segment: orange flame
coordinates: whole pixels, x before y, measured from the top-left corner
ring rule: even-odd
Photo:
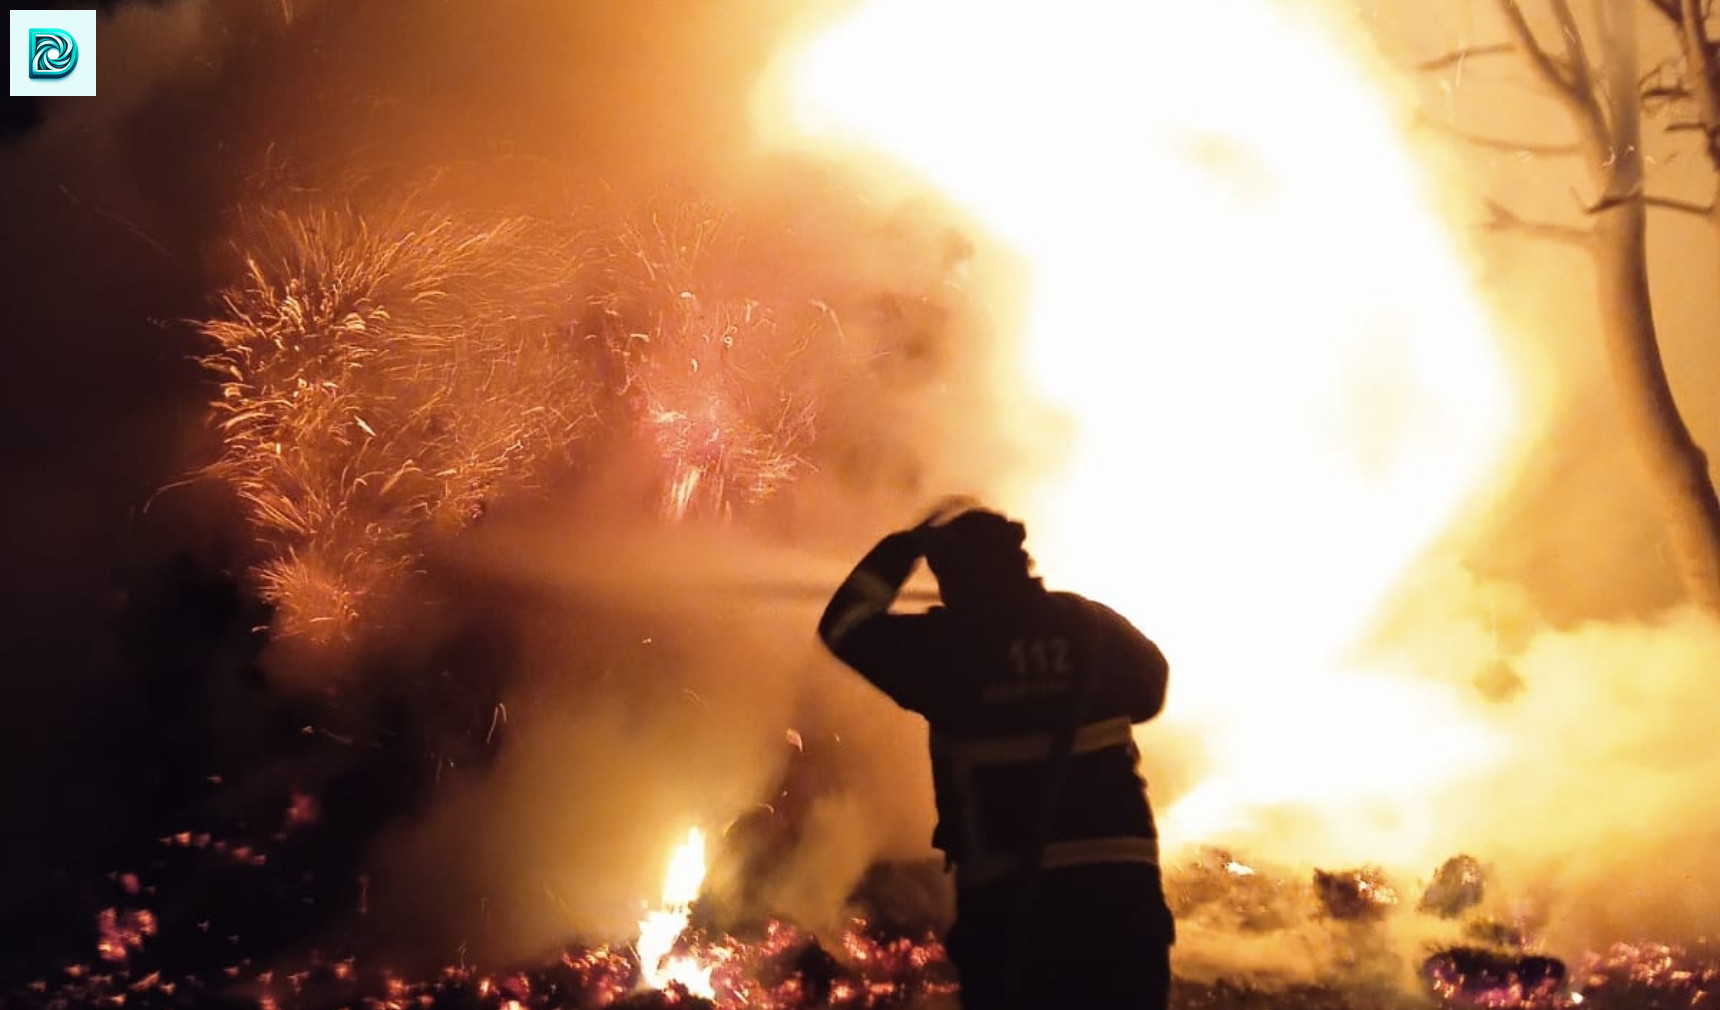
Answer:
[[[1026,261],[1033,283],[1024,329],[1033,393],[1071,421],[1075,436],[1060,474],[1015,505],[1034,519],[1034,551],[1047,578],[1111,603],[1163,644],[1176,672],[1167,721],[1197,728],[1209,774],[1164,813],[1167,841],[1189,843],[1252,829],[1272,807],[1316,807],[1333,827],[1318,858],[1422,859],[1416,801],[1459,774],[1498,761],[1502,744],[1452,688],[1397,672],[1357,669],[1347,655],[1393,584],[1494,474],[1522,422],[1489,318],[1380,86],[1328,25],[1294,18],[1272,0],[1163,5],[1079,0],[1049,8],[970,0],[871,0],[790,54],[766,95],[766,133],[786,120],[800,140],[876,162],[880,151],[940,188]],[[1397,838],[1364,837],[1375,820],[1390,823]]]
[[[702,963],[696,958],[672,953],[675,944],[690,922],[690,905],[697,899],[706,871],[705,840],[703,832],[695,826],[670,859],[661,899],[662,908],[649,912],[639,924],[639,936],[636,942],[642,979],[649,988],[662,990],[678,984],[692,995],[708,999],[715,998],[711,978],[714,966]]]

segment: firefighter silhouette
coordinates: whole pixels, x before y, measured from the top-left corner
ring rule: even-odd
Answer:
[[[1034,573],[1021,522],[953,499],[915,527],[887,535],[873,547],[833,595],[819,623],[820,638],[834,654],[902,706],[927,718],[938,819],[933,841],[955,873],[957,916],[945,942],[960,977],[964,1010],[1165,1007],[1174,924],[1162,891],[1156,832],[1131,728],[1158,715],[1163,704],[1169,667],[1157,646],[1112,609],[1073,593],[1048,591]],[[892,604],[922,558],[936,579],[942,604],[920,614],[891,612]]]

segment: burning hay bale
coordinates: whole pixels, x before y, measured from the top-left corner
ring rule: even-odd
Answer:
[[[1278,941],[1322,951],[1332,959],[1312,979],[1294,972],[1276,974],[1264,960],[1241,978],[1227,971],[1220,960],[1214,968],[1184,960],[1191,976],[1181,984],[1172,1005],[1210,1007],[1339,1007],[1424,1006],[1428,996],[1452,1007],[1534,1008],[1570,1005],[1563,962],[1536,952],[1524,930],[1471,914],[1481,901],[1485,871],[1473,857],[1457,856],[1442,863],[1417,903],[1407,909],[1403,885],[1373,865],[1340,870],[1312,869],[1308,876],[1266,872],[1223,849],[1208,849],[1166,874],[1166,892],[1180,923],[1190,926],[1189,934],[1217,942]],[[1462,941],[1406,958],[1401,926],[1421,936],[1432,923],[1407,924],[1409,915],[1448,921],[1433,928]],[[1421,993],[1407,991],[1403,981],[1419,976]]]
[[[214,409],[222,449],[203,472],[235,490],[266,555],[254,572],[263,597],[278,607],[277,625],[285,634],[327,637],[344,633],[374,595],[415,565],[425,538],[469,524],[508,486],[532,482],[586,430],[593,418],[593,389],[559,328],[579,265],[574,242],[538,221],[522,218],[477,221],[450,214],[399,209],[368,217],[346,207],[255,210],[242,216],[236,245],[241,275],[220,292],[221,312],[197,325],[215,349],[200,360],[219,383]]]
[[[1381,919],[1399,904],[1398,893],[1379,868],[1364,867],[1345,871],[1331,872],[1316,869],[1313,874],[1314,891],[1325,913],[1332,918],[1342,921],[1371,921]]]
[[[1165,886],[1170,906],[1179,921],[1200,920],[1222,930],[1249,933],[1264,933],[1283,929],[1305,919],[1310,913],[1307,890],[1291,879],[1250,865],[1226,850],[1211,848],[1199,851],[1192,860],[1168,873]]]
[[[1451,919],[1480,904],[1485,894],[1485,873],[1478,860],[1466,855],[1458,855],[1447,860],[1439,868],[1417,903],[1417,911],[1447,919]]]
[[[1436,953],[1424,962],[1422,972],[1431,992],[1451,1006],[1529,1009],[1570,1005],[1564,993],[1565,965],[1555,958],[1533,955],[1523,955],[1485,948],[1459,947]]]

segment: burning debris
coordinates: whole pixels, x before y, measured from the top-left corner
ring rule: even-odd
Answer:
[[[1347,921],[1378,920],[1397,907],[1399,900],[1397,890],[1387,881],[1383,872],[1377,868],[1369,867],[1339,872],[1329,872],[1316,869],[1313,874],[1314,891],[1325,913],[1335,919]]]
[[[1533,955],[1520,955],[1482,948],[1458,947],[1433,955],[1425,961],[1422,970],[1431,991],[1450,1005],[1485,1008],[1547,1008],[1569,1006],[1573,1002],[1564,990],[1566,978],[1564,964],[1555,958]]]
[[[1633,944],[1621,943],[1586,958],[1579,974],[1586,1006],[1592,1007],[1617,1005],[1648,1010],[1669,1010],[1710,1005],[1716,989],[1720,987],[1720,945],[1707,942],[1690,948],[1648,943]]]
[[[102,910],[97,916],[97,927],[99,938],[97,942],[97,953],[102,960],[114,962],[124,962],[134,952],[142,948],[146,939],[158,933],[158,926],[154,914],[147,909],[130,909],[123,911],[111,907]]]
[[[708,999],[714,996],[711,981],[712,966],[674,952],[674,946],[688,926],[691,906],[698,896],[706,871],[704,834],[695,826],[670,860],[660,909],[651,912],[641,923],[636,947],[643,982],[652,989],[666,990],[675,985],[688,994]]]
[[[1193,857],[1167,874],[1166,891],[1173,912],[1179,921],[1200,920],[1226,932],[1265,933],[1285,928],[1306,918],[1310,911],[1306,889],[1279,872],[1259,869],[1223,849],[1211,848],[1198,851]]]
[[[113,874],[117,902],[98,913],[92,960],[65,962],[14,991],[0,990],[0,1004],[61,1010],[114,1006],[192,1009],[216,1004],[242,1010],[316,1010],[354,1006],[380,1010],[582,1010],[672,1007],[772,1010],[953,1007],[959,983],[932,926],[909,932],[856,916],[838,936],[814,936],[786,921],[767,920],[741,933],[690,925],[703,870],[703,837],[695,829],[673,853],[658,907],[642,921],[635,944],[572,943],[527,965],[456,965],[410,974],[389,966],[390,959],[354,933],[308,953],[274,952],[227,932],[234,921],[162,922],[149,905],[175,905],[174,895],[136,873]],[[1420,965],[1425,994],[1386,986],[1360,963],[1317,982],[1274,985],[1239,977],[1177,981],[1171,1003],[1178,1010],[1425,1010],[1429,996],[1453,1010],[1601,1008],[1605,1010],[1696,1010],[1720,982],[1720,949],[1621,944],[1587,958],[1580,970],[1569,972],[1559,960],[1520,948],[1466,945],[1439,950]],[[1373,871],[1315,872],[1298,885],[1219,850],[1209,850],[1167,876],[1168,894],[1184,916],[1232,922],[1237,936],[1264,934],[1324,921],[1340,931],[1378,933],[1386,914],[1410,914],[1413,910],[1368,896],[1390,889]],[[228,861],[223,854],[243,847],[198,833],[164,839],[163,850],[189,858],[219,861],[227,874],[250,875],[252,896],[279,886],[283,860]],[[1333,916],[1317,893],[1322,886],[1374,910],[1352,917]],[[188,962],[175,928],[206,936]],[[1215,914],[1224,905],[1252,912]],[[251,915],[272,915],[267,906],[255,906]],[[315,900],[316,887],[296,893]]]
[[[683,936],[665,965],[648,966],[644,952],[603,944],[570,946],[536,967],[496,971],[453,965],[424,978],[411,979],[355,958],[316,953],[295,964],[265,967],[249,957],[236,957],[216,970],[173,977],[144,966],[148,956],[127,936],[128,950],[106,958],[109,966],[98,972],[83,964],[66,965],[56,980],[37,979],[3,1005],[52,1007],[56,1010],[113,1005],[199,1007],[213,1003],[264,1010],[311,1010],[339,1006],[433,1010],[481,1007],[490,1010],[593,1010],[608,1007],[695,1006],[789,1010],[805,1007],[863,1008],[906,1007],[955,992],[955,982],[940,944],[929,934],[919,938],[875,936],[864,921],[855,919],[832,954],[814,937],[775,921],[751,937]]]
[[[1485,873],[1480,863],[1471,856],[1459,855],[1447,860],[1436,872],[1417,904],[1417,910],[1449,919],[1455,917],[1479,904],[1485,895]]]
[[[1419,959],[1419,974],[1427,994],[1452,1007],[1522,1008],[1615,1005],[1587,989],[1600,984],[1600,976],[1591,974],[1588,984],[1573,993],[1562,961],[1535,951],[1533,938],[1520,928],[1504,928],[1492,918],[1474,914],[1484,882],[1481,864],[1470,856],[1457,856],[1440,865],[1416,905],[1404,902],[1402,885],[1374,866],[1332,872],[1316,868],[1300,880],[1288,872],[1262,869],[1220,849],[1206,849],[1167,873],[1166,890],[1181,923],[1200,924],[1221,936],[1287,935],[1310,924],[1320,924],[1339,950],[1332,983],[1309,987],[1305,983],[1268,987],[1258,979],[1220,978],[1192,1004],[1213,1007],[1275,1006],[1312,1007],[1397,1003],[1419,1006],[1416,995],[1395,991],[1382,994],[1378,987],[1402,968],[1401,953],[1391,939],[1389,919],[1413,914],[1456,923],[1463,940]],[[1616,985],[1617,965],[1607,982]]]
[[[636,948],[640,984],[677,1002],[691,997],[721,1007],[875,1006],[896,1004],[906,999],[949,989],[952,981],[937,975],[945,960],[941,945],[927,927],[915,935],[870,928],[866,918],[856,918],[842,935],[836,953],[826,949],[818,939],[774,918],[747,935],[715,934],[688,925],[705,873],[704,835],[695,827],[670,859],[661,905],[641,922]]]

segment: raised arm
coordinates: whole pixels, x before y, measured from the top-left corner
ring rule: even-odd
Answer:
[[[976,503],[965,495],[943,498],[915,527],[887,535],[874,546],[837,589],[821,617],[818,628],[820,638],[837,656],[854,665],[849,655],[845,654],[845,643],[852,641],[854,632],[886,615],[924,553],[927,541],[944,523]]]
[[[853,666],[855,657],[847,646],[856,640],[856,634],[888,613],[903,585],[912,574],[923,553],[919,530],[893,532],[878,542],[861,560],[837,589],[828,603],[818,624],[818,636],[836,656]]]

